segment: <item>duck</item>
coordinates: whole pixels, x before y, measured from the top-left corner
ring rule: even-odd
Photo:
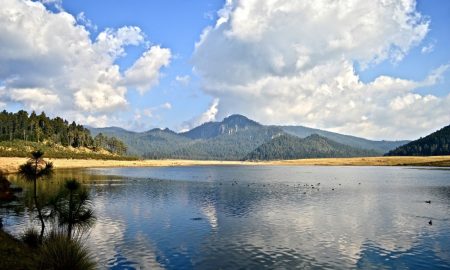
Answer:
[[[429,220],[428,224],[431,225],[432,225],[432,220]]]
[[[431,200],[426,200],[425,203],[431,204]]]

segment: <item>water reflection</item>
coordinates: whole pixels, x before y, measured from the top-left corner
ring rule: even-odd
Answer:
[[[191,167],[173,168],[96,169],[79,172],[69,171],[59,172],[55,180],[40,186],[48,195],[57,190],[60,179],[75,177],[89,187],[98,221],[87,239],[102,268],[117,269],[185,269],[246,268],[250,269],[277,268],[346,269],[350,268],[375,269],[409,268],[436,269],[450,267],[450,170],[420,170],[404,168],[339,167]],[[17,232],[28,225],[26,191],[21,210],[9,214],[7,230]],[[432,218],[433,226],[427,224]],[[431,205],[424,201],[431,200]]]

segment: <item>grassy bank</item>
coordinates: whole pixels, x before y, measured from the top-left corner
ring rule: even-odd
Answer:
[[[56,169],[81,168],[106,167],[153,167],[176,166],[216,166],[239,165],[255,165],[278,166],[336,166],[427,166],[450,167],[450,156],[434,156],[432,157],[380,157],[346,158],[332,158],[310,159],[287,160],[271,161],[255,161],[251,162],[247,161],[222,161],[182,160],[115,160],[81,159],[59,159],[49,158],[48,160],[53,162]],[[18,166],[26,162],[26,158],[12,157],[0,157],[0,170],[9,173],[17,172]]]
[[[136,160],[136,157],[121,156],[116,154],[113,154],[105,150],[101,149],[97,151],[84,147],[75,148],[71,147],[65,147],[61,145],[49,142],[43,143],[32,142],[20,140],[15,140],[11,141],[0,141],[0,157],[28,157],[31,151],[38,149],[42,150],[47,158],[76,159],[92,159],[115,160]]]
[[[31,269],[36,269],[37,261],[37,251],[25,245],[25,244],[14,238],[0,229],[0,269],[18,270]]]

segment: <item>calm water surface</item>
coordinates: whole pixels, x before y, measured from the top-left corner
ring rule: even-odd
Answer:
[[[69,172],[80,178],[90,189],[98,220],[87,238],[88,245],[95,255],[101,269],[347,269],[450,269],[450,170],[404,168],[399,167],[227,167],[122,168],[110,169],[93,169],[81,172]],[[2,210],[1,215],[7,215],[5,229],[17,235],[32,224],[26,207],[20,211]],[[45,183],[50,190],[56,183]]]

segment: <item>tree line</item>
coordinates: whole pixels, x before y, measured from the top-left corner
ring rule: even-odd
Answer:
[[[0,114],[0,141],[7,141],[20,140],[32,142],[51,142],[65,146],[80,147],[85,147],[94,149],[103,148],[111,152],[119,154],[125,154],[127,149],[125,144],[121,141],[114,137],[111,138],[98,134],[94,139],[91,135],[89,130],[74,121],[70,123],[66,120],[60,117],[50,118],[43,112],[38,115],[34,111],[29,115],[27,111],[21,110],[15,113],[8,112],[4,109]]]
[[[397,148],[391,151],[386,154],[388,156],[423,156],[446,155],[450,155],[450,126],[447,126],[423,138],[418,139],[407,144]]]

